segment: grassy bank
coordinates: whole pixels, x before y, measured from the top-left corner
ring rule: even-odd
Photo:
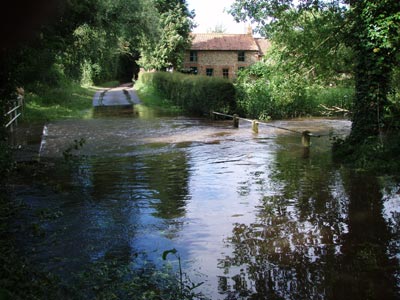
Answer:
[[[25,107],[23,120],[29,122],[35,122],[73,118],[84,118],[90,116],[90,110],[95,92],[100,89],[118,86],[118,81],[111,81],[98,86],[84,87],[74,82],[67,82],[58,87],[47,87],[35,88],[36,92],[28,91],[25,96]]]

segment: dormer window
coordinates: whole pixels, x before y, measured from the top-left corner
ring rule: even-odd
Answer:
[[[239,51],[238,54],[238,61],[240,62],[244,62],[245,60],[245,51]]]

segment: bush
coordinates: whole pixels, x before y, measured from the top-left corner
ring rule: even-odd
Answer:
[[[354,88],[337,86],[329,87],[313,84],[303,78],[298,74],[292,74],[288,76],[274,72],[267,64],[261,62],[251,66],[240,73],[236,82],[238,110],[239,114],[251,118],[264,119],[277,119],[308,116],[318,116],[323,115],[325,111],[321,106],[331,107],[336,106],[350,111],[354,93]]]
[[[391,132],[383,136],[372,136],[367,138],[361,143],[354,143],[351,139],[347,138],[346,140],[338,139],[334,139],[333,150],[333,157],[335,161],[346,164],[361,171],[365,171],[374,172],[375,175],[386,174],[399,174],[400,166],[400,134],[397,132]]]
[[[337,107],[351,111],[355,91],[353,87],[338,86],[328,87],[315,86],[308,89],[306,97],[309,101],[314,103],[314,110],[317,115],[321,114],[321,104],[329,108],[333,107]]]
[[[140,75],[139,80],[140,84],[142,84],[153,87],[160,95],[173,105],[178,106],[188,113],[197,114],[201,114],[208,113],[212,110],[228,113],[233,111],[235,107],[235,89],[233,85],[230,81],[224,79],[212,77],[188,75],[179,73],[159,72],[153,73],[144,73]]]

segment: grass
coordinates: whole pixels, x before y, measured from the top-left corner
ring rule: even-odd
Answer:
[[[37,92],[28,92],[25,96],[25,104],[23,120],[27,122],[33,122],[48,121],[60,119],[79,118],[86,118],[91,116],[92,101],[95,92],[103,88],[108,88],[118,86],[118,81],[111,81],[97,86],[85,87],[81,86],[77,83],[73,82],[64,83],[59,87],[54,88],[44,87]]]

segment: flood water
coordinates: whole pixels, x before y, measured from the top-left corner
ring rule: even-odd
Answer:
[[[392,177],[380,177],[353,171],[331,161],[329,132],[341,136],[348,134],[351,124],[344,120],[316,119],[277,121],[269,124],[300,131],[308,130],[323,137],[313,137],[309,152],[302,148],[300,134],[261,125],[258,134],[252,133],[250,123],[241,120],[240,129],[234,129],[229,121],[155,115],[139,105],[138,114],[119,116],[98,116],[92,119],[59,121],[46,124],[40,151],[40,160],[56,167],[32,176],[22,176],[14,186],[13,197],[27,206],[16,223],[36,222],[35,232],[16,232],[21,251],[30,258],[39,269],[57,274],[67,282],[72,279],[72,274],[83,271],[96,261],[109,260],[126,265],[140,254],[156,265],[162,265],[162,251],[176,248],[182,260],[184,271],[193,282],[205,282],[197,289],[211,299],[398,299],[400,244],[400,180]],[[83,146],[73,150],[74,140],[84,139]],[[70,156],[64,158],[67,149]]]

